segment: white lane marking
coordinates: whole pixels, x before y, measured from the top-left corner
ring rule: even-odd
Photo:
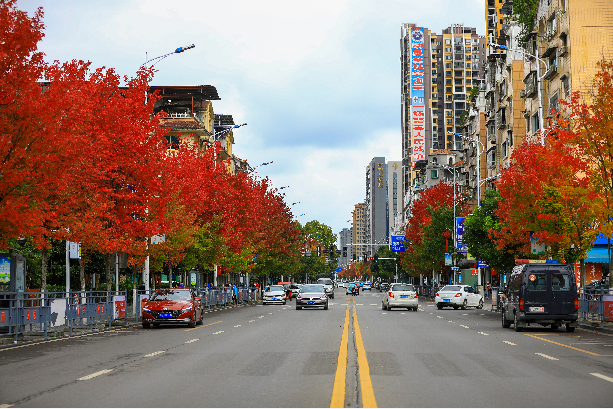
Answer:
[[[597,373],[589,373],[594,376],[602,379],[613,383],[613,378]]]
[[[255,322],[255,320],[251,320],[248,322]]]
[[[448,321],[449,323],[453,323],[453,321]]]
[[[213,335],[215,335],[223,333],[225,331],[220,331],[213,333]]]
[[[402,311],[401,315],[405,315],[407,313],[403,312]]]
[[[349,304],[340,304],[343,306],[347,306]]]
[[[463,314],[461,315],[467,316],[469,314]]]
[[[370,304],[370,306],[376,306],[379,304]]]
[[[241,327],[240,323],[239,325],[234,326],[235,328],[240,327]]]
[[[535,354],[550,360],[559,360],[559,359],[549,356],[545,354],[539,353],[535,353]]]
[[[478,314],[481,316],[485,316],[487,314]]]
[[[381,314],[385,315],[388,313],[384,312]]]
[[[261,319],[262,318],[264,318],[264,316],[259,316],[261,317],[257,317]]]
[[[144,356],[145,357],[152,357],[163,353],[166,351],[156,351],[158,352],[151,353]]]
[[[9,408],[13,406],[12,404],[0,404],[0,408]]]
[[[430,313],[430,315],[433,315],[433,313]]]
[[[460,325],[461,327],[469,329],[467,328],[471,328],[469,327],[464,325]]]
[[[184,343],[187,344],[199,341],[199,339],[193,339],[191,340]]]
[[[88,380],[101,375],[108,373],[112,371],[112,369],[105,369],[89,375],[79,378],[78,379],[79,381]]]
[[[441,318],[441,319],[445,317],[439,316],[437,316],[437,318]]]
[[[274,313],[270,312],[269,315],[272,315]]]
[[[509,341],[502,341],[505,343],[509,345],[517,346],[515,345],[518,345],[514,343]]]
[[[362,304],[354,304],[357,305],[364,305]]]
[[[482,332],[477,332],[482,335],[488,336],[489,334]]]

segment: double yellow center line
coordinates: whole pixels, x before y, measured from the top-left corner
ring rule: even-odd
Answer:
[[[377,406],[370,376],[370,372],[358,322],[356,308],[353,306],[353,320],[358,367],[359,371],[360,387],[363,407],[377,408]],[[344,326],[339,351],[337,368],[330,407],[333,408],[343,408],[345,405],[346,381],[349,332],[349,306],[346,311]]]

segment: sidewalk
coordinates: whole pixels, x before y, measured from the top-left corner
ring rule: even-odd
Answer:
[[[68,325],[61,325],[53,327],[47,330],[47,336],[45,339],[43,330],[36,330],[24,333],[24,338],[15,342],[12,335],[4,335],[0,333],[0,349],[11,347],[17,345],[25,345],[63,338],[67,338],[110,331],[114,331],[120,328],[127,328],[141,325],[132,312],[132,304],[126,307],[126,318],[112,321],[110,326],[106,323],[99,323],[93,324],[91,330],[88,324],[72,326],[72,335],[69,334],[70,330]],[[211,313],[236,308],[259,304],[260,300],[256,302],[252,302],[240,304],[214,305],[210,308],[204,307],[204,315]]]

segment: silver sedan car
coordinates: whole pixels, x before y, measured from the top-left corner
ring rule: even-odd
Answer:
[[[300,310],[304,307],[305,308],[314,308],[323,307],[324,310],[328,310],[328,297],[325,290],[324,286],[320,284],[306,284],[301,287],[299,292],[296,298],[296,310]]]
[[[274,303],[272,304],[277,303],[286,304],[286,295],[285,288],[281,285],[271,285],[266,287],[263,293],[262,305]]]
[[[437,291],[435,298],[435,304],[439,310],[443,308],[443,307],[450,306],[456,309],[460,308],[465,309],[468,307],[475,307],[480,310],[483,306],[483,298],[480,294],[476,292],[472,286],[464,285],[448,285]]]
[[[382,309],[388,311],[395,307],[402,308],[406,308],[409,310],[417,311],[418,307],[418,297],[412,284],[395,283],[390,285],[390,287],[385,294],[382,301]]]

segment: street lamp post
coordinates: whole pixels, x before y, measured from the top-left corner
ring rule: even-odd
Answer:
[[[150,66],[153,66],[165,58],[171,55],[181,53],[187,50],[196,47],[192,44],[185,47],[179,47],[172,52],[150,59],[146,60],[143,65],[145,68],[149,62],[156,61]],[[149,282],[150,273],[149,270],[150,258],[147,254],[143,271],[143,276],[142,278],[145,289],[148,293],[150,289]],[[147,101],[147,91],[145,91],[145,101]],[[147,242],[149,242],[150,238],[147,238]],[[172,281],[172,277],[170,277],[170,281]],[[119,265],[116,263],[116,267]]]
[[[537,91],[539,103],[539,132],[541,135],[541,144],[544,145],[545,134],[544,133],[544,126],[543,107],[541,85],[542,80],[547,72],[545,69],[545,74],[540,75],[540,66],[537,62],[536,66],[537,84]],[[495,43],[490,42],[488,45],[498,49],[508,51],[517,52],[525,56],[531,57],[536,59],[547,67],[547,63],[536,55],[531,54],[524,51],[520,49],[509,49],[506,45],[502,45]]]

